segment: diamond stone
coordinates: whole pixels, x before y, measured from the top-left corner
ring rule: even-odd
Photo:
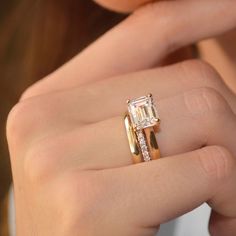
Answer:
[[[158,114],[151,95],[147,95],[149,96],[144,96],[136,99],[130,100],[129,99],[128,105],[128,109],[133,127],[138,130],[153,126],[155,126],[159,120],[159,116]]]

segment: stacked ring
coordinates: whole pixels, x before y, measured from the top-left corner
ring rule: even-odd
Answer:
[[[130,148],[134,163],[146,162],[148,161],[155,160],[160,158],[160,152],[156,138],[155,134],[158,130],[160,122],[160,119],[158,115],[156,107],[154,103],[153,98],[151,94],[147,96],[139,97],[139,98],[127,101],[128,111],[125,115],[125,126]]]

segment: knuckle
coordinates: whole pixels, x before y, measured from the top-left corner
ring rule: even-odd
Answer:
[[[46,103],[46,100],[38,99],[32,99],[28,100],[22,101],[15,105],[12,109],[8,115],[6,125],[6,131],[7,137],[9,144],[13,143],[16,145],[22,144],[24,142],[28,142],[29,138],[33,138],[36,134],[36,132],[42,132],[42,128],[49,126],[47,121],[49,120],[53,112],[50,108],[50,101]]]
[[[192,78],[191,82],[197,86],[201,86],[214,88],[220,92],[221,88],[223,82],[218,72],[208,63],[202,60],[198,59],[192,59],[194,60],[183,61],[185,62],[180,62],[180,63],[182,70],[186,76],[182,78],[186,80],[187,83]],[[188,76],[191,75],[193,76]]]
[[[16,104],[10,111],[8,115],[7,120],[6,126],[7,136],[10,137],[12,136],[13,132],[15,129],[17,118],[20,112],[19,111],[21,108],[22,107],[18,104]]]
[[[13,107],[9,113],[7,118],[6,129],[8,141],[12,141],[16,139],[18,137],[24,135],[26,127],[26,123],[28,126],[28,122],[27,115],[29,110],[27,105],[24,103],[18,103]]]
[[[215,112],[221,111],[225,109],[226,104],[227,104],[222,96],[215,90],[211,88],[207,88],[201,88],[199,92],[200,101],[200,105],[207,108],[207,110]]]
[[[53,101],[47,96],[41,96],[39,97],[25,100],[18,103],[11,111],[8,116],[6,128],[7,128],[7,135],[8,139],[13,140],[13,139],[25,142],[30,138],[34,137],[42,131],[44,127],[47,131],[51,130],[51,124],[53,124],[58,116],[58,112],[59,106],[53,99]]]
[[[222,180],[229,178],[234,171],[234,168],[235,164],[231,154],[230,153],[226,148],[218,146],[213,146],[211,147],[207,147],[200,150],[199,149],[198,155],[201,167],[206,176],[213,179]]]
[[[189,70],[193,70],[201,73],[202,77],[206,78],[214,76],[213,77],[217,74],[217,73],[215,69],[207,62],[200,59],[194,59],[182,63],[185,63],[187,68],[189,68]]]
[[[204,85],[204,86],[209,87],[216,88],[214,89],[220,90],[223,82],[219,74],[213,66],[206,62],[201,60],[198,60],[198,65],[196,69],[200,72],[200,76]]]
[[[200,59],[194,59],[196,60],[192,60],[192,65],[195,69],[196,70],[200,72],[205,79],[210,78],[218,76],[218,73],[217,72],[212,65],[205,61]]]
[[[31,86],[25,90],[20,97],[20,99],[18,100],[22,101],[27,99],[33,96],[34,92],[33,90],[33,86]]]
[[[20,98],[20,101],[26,100],[27,99],[38,95],[42,93],[43,93],[43,92],[46,88],[46,86],[45,85],[48,80],[49,79],[46,78],[42,79],[33,84],[26,89],[23,93]]]
[[[201,87],[203,88],[194,89],[190,92],[184,93],[184,101],[187,108],[189,112],[193,115],[203,115],[205,114],[210,115],[212,114],[215,118],[217,114],[218,115],[225,114],[225,112],[230,110],[229,106],[225,99],[224,98],[219,92],[212,88],[206,87]]]
[[[56,152],[54,148],[50,147],[46,139],[33,145],[31,148],[28,149],[24,159],[24,172],[26,177],[28,181],[35,184],[44,182],[48,180],[55,172],[55,169],[58,168],[59,162],[60,162],[60,158],[58,158],[58,155],[59,151]],[[56,149],[59,150],[61,149]]]

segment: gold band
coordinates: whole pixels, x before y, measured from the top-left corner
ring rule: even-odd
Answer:
[[[125,126],[128,139],[130,149],[133,159],[133,163],[138,163],[142,162],[142,155],[137,138],[135,133],[131,124],[130,118],[128,114],[125,114],[124,120],[125,122]]]
[[[148,147],[150,153],[151,159],[152,160],[156,160],[160,158],[160,152],[159,148],[155,134],[157,130],[157,128],[155,127],[148,127],[148,128],[143,129],[144,133]]]
[[[138,135],[137,131],[134,130],[132,126],[130,118],[128,114],[125,114],[124,120],[125,122],[126,131],[128,139],[130,149],[133,159],[133,163],[138,163],[146,161],[143,154]],[[150,160],[156,160],[160,158],[160,152],[156,138],[155,134],[157,131],[157,127],[148,127],[138,132],[142,134],[143,134],[144,140],[144,145],[148,146],[146,151],[150,154]]]

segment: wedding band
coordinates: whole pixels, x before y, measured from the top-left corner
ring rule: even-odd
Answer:
[[[128,140],[130,148],[131,153],[133,158],[133,163],[138,163],[142,162],[142,154],[140,149],[138,140],[136,134],[133,129],[130,119],[129,115],[127,114],[125,114],[125,119],[124,117],[125,123],[125,124]]]
[[[139,98],[127,101],[128,107],[128,111],[125,116],[125,126],[131,153],[133,158],[133,162],[136,163],[144,162],[159,159],[160,157],[160,152],[156,138],[155,134],[158,130],[160,122],[159,116],[151,94],[147,96],[139,97]]]

